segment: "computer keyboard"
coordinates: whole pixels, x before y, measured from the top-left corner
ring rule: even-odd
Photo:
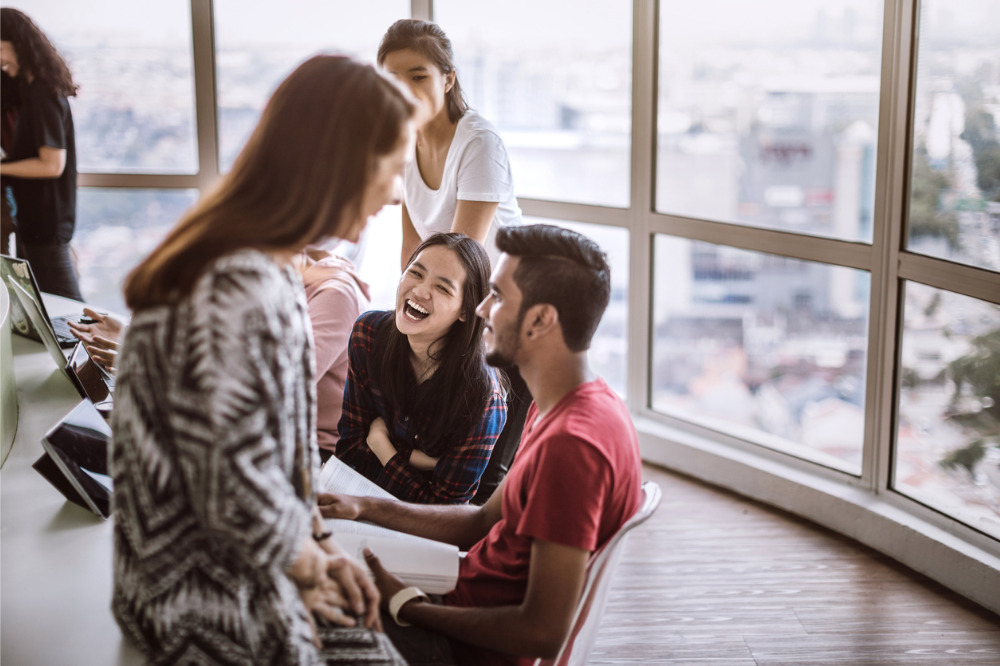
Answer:
[[[72,333],[68,323],[69,321],[78,319],[80,315],[65,315],[61,316],[51,317],[51,323],[53,327],[57,341],[61,347],[68,348],[76,344],[78,340]]]

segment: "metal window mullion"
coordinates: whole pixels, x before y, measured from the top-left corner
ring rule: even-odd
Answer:
[[[911,106],[915,76],[915,56],[916,0],[886,0],[884,16],[876,174],[870,309],[866,397],[866,412],[862,480],[873,492],[880,493],[889,489],[892,475],[892,450],[895,437],[895,399],[898,339],[901,333],[898,266],[906,209]]]
[[[194,89],[195,99],[198,165],[197,180],[198,188],[203,192],[213,185],[220,175],[220,168],[218,130],[218,113],[215,62],[214,16],[213,0],[191,0],[192,40],[194,71]]]
[[[988,302],[1000,304],[1000,273],[985,269],[956,263],[924,255],[902,252],[899,258],[899,279],[915,281],[935,288],[949,291]]]
[[[410,13],[412,18],[427,20],[433,20],[433,0],[411,0],[410,5]]]
[[[627,389],[629,407],[634,412],[641,412],[647,409],[651,402],[650,388],[652,350],[651,346],[653,271],[650,225],[654,207],[655,173],[658,29],[658,3],[654,0],[633,0],[632,37],[630,188],[630,240],[627,339]]]

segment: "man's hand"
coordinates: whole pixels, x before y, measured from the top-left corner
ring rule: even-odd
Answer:
[[[382,606],[387,610],[389,602],[395,594],[407,586],[401,579],[387,571],[381,564],[379,559],[370,549],[366,548],[364,552],[365,561],[374,576],[375,584],[382,596]]]
[[[360,517],[361,509],[361,498],[355,496],[320,492],[317,496],[317,503],[321,513],[324,518],[335,518],[351,520],[355,520]]]
[[[91,323],[83,323],[69,320],[68,324],[74,335],[88,345],[93,343],[95,337],[99,336],[110,342],[119,342],[125,324],[110,315],[99,313],[89,308],[83,308],[84,315],[91,320]]]

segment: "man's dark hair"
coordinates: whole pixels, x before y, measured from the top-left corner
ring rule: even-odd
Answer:
[[[527,309],[537,304],[550,304],[557,310],[565,343],[572,352],[579,352],[588,349],[594,333],[608,304],[610,296],[610,271],[605,254],[596,243],[581,234],[560,227],[539,224],[535,225],[501,227],[497,232],[496,245],[499,250],[519,259],[519,264],[512,277],[522,293],[519,321]]]

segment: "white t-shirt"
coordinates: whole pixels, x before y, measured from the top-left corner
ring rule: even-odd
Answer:
[[[501,226],[521,223],[521,213],[516,200],[507,151],[495,127],[475,111],[468,109],[459,122],[445,161],[440,187],[435,190],[427,186],[421,175],[415,159],[409,161],[404,172],[404,202],[416,232],[423,241],[434,233],[451,231],[458,200],[489,202],[499,202],[484,245],[494,266],[499,255],[495,245],[496,230]]]

